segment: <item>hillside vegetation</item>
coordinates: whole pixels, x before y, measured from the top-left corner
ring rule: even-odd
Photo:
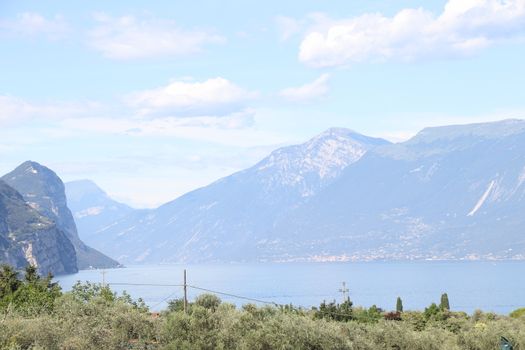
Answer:
[[[125,294],[118,296],[108,288],[95,284],[78,282],[70,292],[65,293],[49,278],[38,277],[33,268],[28,268],[22,279],[9,267],[1,267],[0,272],[0,349],[364,349],[419,349],[423,350],[440,349],[498,349],[501,336],[507,337],[516,349],[525,349],[525,319],[521,311],[510,317],[477,311],[472,315],[448,311],[448,299],[442,299],[440,306],[433,304],[423,311],[386,312],[374,306],[368,309],[354,307],[349,300],[343,304],[323,303],[317,308],[307,310],[291,307],[259,307],[250,304],[237,308],[210,294],[201,295],[189,305],[185,314],[181,300],[171,301],[167,310],[160,313],[151,313],[141,300],[135,301]],[[403,308],[398,302],[398,310]]]

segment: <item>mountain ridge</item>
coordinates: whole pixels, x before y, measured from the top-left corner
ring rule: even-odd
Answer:
[[[525,259],[525,247],[520,243],[519,232],[525,223],[520,214],[525,208],[525,156],[521,151],[525,146],[525,122],[521,120],[504,120],[497,122],[426,128],[409,140],[395,144],[379,139],[369,138],[347,129],[332,128],[302,144],[284,147],[274,151],[255,165],[188,193],[155,209],[131,213],[103,229],[90,244],[117,252],[124,261],[138,263],[237,261],[310,261],[404,259]],[[497,236],[503,230],[506,240]]]
[[[192,251],[207,259],[215,259],[212,247],[223,246],[218,237],[227,233],[229,244],[221,251],[220,256],[235,255],[237,260],[241,258],[237,251],[252,246],[252,236],[261,235],[272,228],[272,222],[292,208],[327,185],[344,167],[360,158],[369,148],[390,143],[388,141],[364,136],[349,130],[339,128],[329,130],[300,145],[289,146],[278,149],[253,166],[216,181],[209,185],[195,190],[142,215],[133,214],[129,222],[124,219],[97,235],[97,240],[87,241],[98,249],[109,249],[107,239],[113,240],[109,245],[123,261],[139,262],[151,259],[150,254],[172,261],[173,257],[167,255],[172,254],[182,261],[194,258],[187,256]],[[265,220],[257,220],[257,216],[263,216]]]

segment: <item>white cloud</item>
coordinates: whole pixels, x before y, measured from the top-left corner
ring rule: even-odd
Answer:
[[[151,119],[135,118],[131,119],[89,118],[75,118],[62,120],[57,127],[74,132],[99,134],[126,135],[139,138],[153,138],[166,137],[171,139],[188,140],[238,147],[252,147],[271,144],[279,144],[286,140],[280,135],[259,130],[253,127],[254,121],[254,111],[247,111],[223,117],[211,117],[177,118],[171,117]]]
[[[300,46],[299,59],[305,64],[318,67],[345,65],[353,62],[394,60],[409,61],[431,57],[456,56],[469,55],[500,41],[525,36],[525,0],[449,0],[445,6],[444,11],[437,17],[432,13],[421,8],[415,9],[403,9],[391,18],[380,14],[366,14],[353,18],[329,22],[317,26],[305,36]]]
[[[245,102],[256,97],[257,93],[248,91],[240,87],[228,80],[221,77],[217,77],[201,82],[195,82],[184,80],[174,81],[166,86],[150,90],[141,91],[129,95],[126,99],[129,105],[137,109],[140,115],[183,116],[223,115],[242,110]]]
[[[12,20],[0,20],[0,30],[13,35],[26,36],[44,36],[53,40],[61,38],[66,35],[68,28],[67,23],[61,15],[56,15],[51,18],[47,18],[37,13],[29,12],[25,12],[17,15],[16,19]]]
[[[298,20],[294,18],[279,15],[281,16],[275,16],[275,20],[281,41],[285,41],[295,35],[300,33],[302,31],[305,24],[304,21]]]
[[[329,74],[324,74],[312,82],[298,87],[292,87],[284,89],[280,92],[280,96],[291,101],[306,101],[318,98],[324,96],[328,91],[328,81],[330,77]]]
[[[7,95],[0,95],[0,125],[11,125],[26,122],[32,120],[47,120],[49,119],[56,120],[78,116],[85,116],[100,111],[102,107],[99,103],[92,102],[38,102],[30,101],[20,98]]]
[[[204,46],[210,44],[216,44],[225,42],[225,38],[210,31],[204,30],[187,30],[180,28],[173,20],[151,19],[142,20],[131,16],[113,17],[103,14],[99,14],[94,17],[98,24],[89,34],[89,42],[91,46],[109,58],[122,60],[164,56],[171,57],[186,55],[202,51]]]

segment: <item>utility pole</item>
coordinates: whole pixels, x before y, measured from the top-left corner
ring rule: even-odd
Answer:
[[[186,269],[184,269],[184,312],[186,315],[187,311],[187,278]]]
[[[106,285],[105,280],[105,276],[107,272],[103,269],[101,272],[102,276],[102,286],[104,289]]]
[[[339,292],[343,294],[343,303],[347,301],[348,300],[348,296],[349,290],[346,286],[346,282],[342,282],[342,288],[338,290]]]

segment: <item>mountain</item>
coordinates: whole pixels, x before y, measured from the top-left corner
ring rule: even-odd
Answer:
[[[134,212],[119,220],[97,234],[97,240],[90,241],[95,247],[105,252],[112,252],[119,260],[129,262],[229,261],[264,260],[258,253],[258,244],[265,241],[277,222],[336,180],[347,166],[357,161],[371,149],[390,144],[385,140],[367,137],[346,129],[331,129],[303,144],[278,149],[253,167],[222,179],[208,186],[189,193],[156,209],[139,213]]]
[[[78,271],[75,250],[72,244],[63,231],[59,230],[54,222],[43,216],[26,203],[22,195],[4,182],[0,180],[0,263],[5,263],[21,269],[30,263],[38,267],[39,273],[43,274],[52,273],[56,275],[61,274],[74,273]]]
[[[290,259],[321,260],[420,259],[525,259],[525,216],[525,120],[506,120],[500,122],[431,128],[424,129],[408,142],[380,147],[370,151],[357,162],[346,168],[340,176],[321,193],[280,221],[272,233],[273,244],[259,245],[259,254],[281,257],[288,253]],[[275,246],[287,248],[276,251]]]
[[[20,193],[28,204],[46,218],[55,223],[57,228],[63,232],[71,242],[75,248],[78,267],[84,269],[93,267],[95,268],[114,267],[119,266],[117,262],[94,249],[87,246],[80,240],[72,214],[67,205],[64,185],[60,178],[51,170],[35,162],[27,161],[20,165],[16,169],[2,177],[3,181]]]
[[[278,149],[254,166],[187,194],[156,209],[145,211],[133,211],[99,231],[91,242],[104,252],[112,252],[125,262],[144,263],[236,261],[327,261],[413,259],[525,259],[525,151],[525,120],[505,120],[498,122],[426,128],[406,142],[392,144],[380,139],[369,138],[346,129],[331,129],[303,144]]]
[[[112,199],[100,188],[93,182],[89,180],[79,180],[65,183],[65,188],[68,206],[71,211],[72,211],[80,238],[89,245],[91,238],[104,228],[130,214],[134,209],[124,204],[118,202]]]

